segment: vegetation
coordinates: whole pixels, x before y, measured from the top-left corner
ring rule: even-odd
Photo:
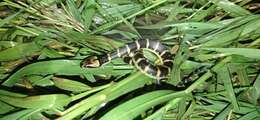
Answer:
[[[161,119],[166,120],[202,120],[206,119],[223,120],[260,120],[260,76],[259,72],[260,66],[260,21],[259,8],[260,4],[253,0],[131,0],[7,0],[3,0],[0,4],[0,110],[0,119],[7,120],[24,119],[52,119],[65,120],[74,119],[129,120],[134,119],[157,120]],[[126,64],[119,58],[101,67],[85,69],[80,68],[80,63],[86,56],[100,55],[140,38],[158,39],[174,53],[174,66],[168,80],[158,82],[139,71],[134,66]],[[195,75],[193,82],[184,88],[173,87],[180,82],[187,78],[189,74]],[[195,71],[199,68],[207,69],[203,73],[196,75]],[[153,55],[145,53],[148,58]]]

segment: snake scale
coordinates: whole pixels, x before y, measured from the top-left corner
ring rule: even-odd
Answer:
[[[81,67],[86,68],[94,68],[99,67],[107,63],[112,62],[110,61],[116,58],[121,57],[122,57],[126,63],[134,65],[136,68],[150,77],[159,80],[167,78],[167,77],[171,71],[173,64],[173,56],[170,52],[161,42],[156,40],[143,39],[141,40],[137,40],[124,46],[119,48],[112,52],[108,53],[104,55],[96,56],[91,56],[84,59],[81,63]],[[159,64],[152,64],[152,62],[145,57],[142,51],[143,49],[147,49],[158,56],[159,60]]]

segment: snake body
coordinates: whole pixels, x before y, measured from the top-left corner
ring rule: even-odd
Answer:
[[[173,56],[170,52],[160,41],[154,40],[144,39],[146,40],[137,40],[124,46],[119,48],[112,52],[99,56],[93,56],[85,58],[81,63],[81,67],[86,68],[91,68],[100,67],[100,66],[110,62],[114,59],[120,57],[122,57],[126,63],[134,65],[138,69],[150,77],[154,78],[158,80],[167,78],[167,77],[171,70],[173,65]],[[152,62],[145,57],[142,51],[143,49],[147,49],[153,53],[160,58],[161,63],[159,64],[152,64]]]

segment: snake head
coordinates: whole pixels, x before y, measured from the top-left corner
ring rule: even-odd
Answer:
[[[84,68],[95,68],[100,67],[100,63],[99,60],[97,56],[92,56],[85,58],[81,63],[81,67]]]

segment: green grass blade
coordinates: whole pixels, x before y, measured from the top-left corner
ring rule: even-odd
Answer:
[[[258,117],[259,119],[259,115],[260,116],[258,111],[252,111],[254,112],[250,112],[243,116],[238,119],[239,120],[258,120],[256,118]]]
[[[111,74],[115,74],[113,75],[120,74],[125,74],[130,72],[132,68],[131,66],[129,70],[129,68],[121,66],[115,66],[107,65],[103,67],[99,68],[87,69],[80,68],[80,60],[54,60],[50,61],[47,61],[31,64],[22,68],[18,71],[13,74],[6,80],[2,83],[2,85],[7,86],[12,86],[17,82],[23,77],[31,75],[47,75],[51,74],[62,75],[80,75],[84,73],[97,74],[95,75],[102,74],[108,75]],[[117,71],[120,70],[120,73]],[[71,69],[66,69],[69,68]]]
[[[241,16],[250,15],[250,12],[239,6],[235,4],[234,3],[227,0],[210,0],[219,7],[223,9],[227,12],[234,16]]]
[[[218,79],[224,83],[225,90],[227,91],[228,95],[227,97],[230,99],[233,106],[235,110],[239,110],[239,108],[235,93],[234,92],[234,91],[231,78],[230,73],[230,72],[227,67],[226,65],[222,67],[222,69],[221,67],[217,73],[217,75]]]
[[[66,0],[67,8],[68,6],[67,11],[68,12],[70,13],[68,13],[72,18],[73,16],[73,19],[77,20],[73,22],[79,22],[79,24],[82,23],[82,18],[81,20],[80,12],[77,7],[74,1],[70,0],[68,0],[67,2]]]
[[[105,115],[100,118],[100,120],[112,120],[110,119],[117,120],[123,120],[121,119],[127,120],[131,120],[133,119],[149,108],[153,107],[154,106],[159,103],[162,103],[163,100],[161,100],[163,96],[164,96],[171,93],[173,91],[157,91],[149,93],[148,93],[144,95],[137,97],[117,107],[110,111]],[[152,98],[152,102],[151,100]],[[166,101],[165,99],[164,101]]]
[[[38,110],[36,109],[24,109],[26,110],[21,110],[11,114],[1,117],[0,116],[0,120],[16,120],[26,117],[27,115],[31,115],[30,114],[35,112],[36,111]]]
[[[204,50],[208,50],[213,51],[220,52],[224,54],[231,55],[239,55],[253,59],[258,59],[259,61],[260,57],[260,54],[256,54],[256,53],[260,53],[260,50],[259,49],[245,48],[201,48]]]
[[[170,94],[173,91],[157,91],[149,93],[148,93],[135,98],[122,104],[117,107],[113,109],[103,116],[102,116],[101,120],[111,120],[109,119],[119,120],[124,119],[129,120],[133,119],[139,115],[144,112],[148,109],[154,106],[162,103],[169,100],[169,99],[175,98],[178,96],[183,96],[187,95],[183,92],[178,92]],[[150,99],[151,98],[153,99]]]
[[[166,2],[168,1],[166,0],[156,0],[153,5],[150,6],[145,8],[145,9],[139,11],[130,15],[125,18],[126,20],[136,17],[138,15],[140,15],[149,10]],[[116,25],[121,23],[124,21],[122,20],[118,20],[120,21],[110,22],[112,24],[106,25],[108,26],[103,26],[102,29],[99,28],[92,32],[92,34],[94,34],[100,32],[102,30],[104,30]]]
[[[251,94],[253,95],[251,95],[253,99],[253,103],[256,104],[257,104],[257,102],[260,98],[260,86],[259,88],[260,84],[260,76],[259,74],[255,81],[253,85],[252,93]]]
[[[0,101],[0,107],[1,105],[0,110],[0,114],[5,114],[9,112],[10,112],[16,108],[4,102]],[[1,120],[1,116],[0,118]]]
[[[29,9],[34,5],[40,2],[41,1],[43,0],[38,0],[34,2],[27,7],[26,8],[22,8],[17,12],[16,13],[1,20],[0,21],[0,28],[4,26],[4,25],[8,23],[13,19],[19,15],[23,12]],[[17,4],[8,1],[6,2],[9,2],[10,5],[10,3],[15,5]]]
[[[82,114],[91,108],[99,106],[105,103],[115,99],[125,94],[138,88],[142,87],[147,83],[151,81],[151,78],[149,78],[142,73],[141,72],[137,72],[135,73],[121,81],[113,85],[86,99],[71,107],[65,111],[63,116],[57,119],[60,120],[69,120],[78,116]]]
[[[6,49],[2,51],[0,51],[0,61],[6,61],[20,59],[25,59],[26,57],[30,57],[36,54],[41,50],[41,48],[37,46],[34,42],[30,43],[26,43],[17,45],[11,48]]]
[[[5,102],[13,106],[19,107],[22,108],[32,108],[39,109],[39,108],[43,109],[47,109],[52,108],[61,109],[65,106],[71,101],[69,96],[61,94],[52,94],[50,95],[40,95],[36,96],[20,97],[13,97],[4,95],[0,95],[0,100]]]
[[[215,117],[213,120],[223,120],[227,118],[227,117],[230,113],[232,109],[232,107],[233,106],[229,105],[226,107],[217,115]]]
[[[86,91],[92,89],[89,85],[88,87],[87,85],[80,82],[67,79],[55,77],[52,78],[55,86],[61,89],[69,91],[77,92],[81,92]]]
[[[89,0],[85,2],[84,8],[82,12],[82,18],[84,22],[83,21],[85,29],[88,30],[89,30],[90,27],[94,16],[95,15],[97,10],[96,9],[96,5],[97,3],[93,0]]]
[[[183,98],[179,97],[181,98],[177,98],[170,101],[169,103],[162,107],[154,113],[143,120],[150,120],[159,119],[163,119],[163,115],[169,110],[171,110],[175,108],[182,99],[183,101]]]

